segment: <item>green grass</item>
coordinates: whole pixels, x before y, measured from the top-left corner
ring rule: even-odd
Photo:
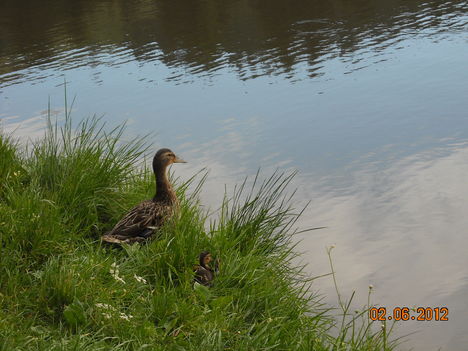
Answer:
[[[340,301],[344,319],[335,319],[330,311],[310,289],[309,281],[300,267],[294,267],[290,261],[295,255],[292,242],[296,220],[300,214],[292,208],[293,198],[288,193],[288,185],[293,175],[274,174],[262,182],[259,175],[248,189],[246,181],[225,197],[217,220],[207,224],[207,216],[198,207],[198,197],[205,175],[199,174],[186,183],[176,183],[181,205],[181,214],[163,228],[158,239],[147,245],[136,245],[119,249],[102,247],[98,239],[133,205],[151,196],[154,188],[153,174],[138,162],[149,150],[145,137],[123,142],[124,127],[108,130],[99,119],[86,119],[74,128],[67,113],[62,126],[50,122],[44,138],[26,150],[5,135],[0,135],[0,350],[326,350],[392,350],[396,344],[388,342],[387,329],[372,328],[364,312],[348,313],[349,305]],[[221,270],[212,289],[192,288],[192,268],[202,250],[209,250],[221,260]]]

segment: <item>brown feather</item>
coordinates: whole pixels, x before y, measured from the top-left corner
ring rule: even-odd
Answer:
[[[178,208],[178,201],[166,174],[166,169],[169,164],[176,162],[185,162],[179,159],[168,149],[160,149],[156,154],[153,160],[153,168],[156,178],[157,192],[153,199],[144,201],[134,207],[115,225],[113,229],[102,236],[101,240],[106,243],[117,244],[126,243],[143,242],[151,238],[156,230],[172,217]]]
[[[211,269],[203,267],[199,265],[196,265],[194,269],[195,274],[194,281],[198,283],[205,286],[212,286],[212,282],[214,278],[214,273]]]

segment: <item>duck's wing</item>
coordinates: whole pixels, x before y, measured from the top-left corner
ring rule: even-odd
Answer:
[[[139,204],[133,208],[116,224],[112,230],[104,236],[108,236],[115,237],[121,240],[124,238],[128,238],[140,236],[148,231],[148,227],[158,227],[162,224],[164,217],[164,209],[161,205],[150,200],[147,200]],[[142,236],[148,236],[147,234]],[[152,229],[156,228],[149,228]]]
[[[198,265],[194,267],[195,275],[194,280],[200,284],[206,286],[210,286],[213,279],[213,275],[210,271],[199,265]]]

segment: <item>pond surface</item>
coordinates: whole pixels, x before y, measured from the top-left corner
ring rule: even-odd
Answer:
[[[364,0],[226,1],[78,0],[67,2],[55,0],[31,1],[3,0],[0,15],[0,116],[4,129],[27,139],[41,135],[49,96],[56,111],[63,110],[63,82],[66,78],[69,96],[76,96],[73,112],[75,118],[105,114],[104,119],[113,125],[128,120],[129,134],[155,133],[155,148],[167,145],[191,163],[173,170],[185,177],[206,166],[211,170],[202,200],[207,207],[216,208],[227,183],[228,190],[261,167],[266,177],[275,169],[300,171],[292,185],[298,188],[297,207],[311,201],[299,226],[328,228],[304,234],[300,246],[312,277],[330,272],[325,247],[335,244],[333,256],[342,295],[349,297],[356,290],[356,306],[366,304],[368,285],[373,284],[372,302],[391,310],[395,306],[449,307],[449,322],[400,322],[395,336],[417,331],[401,348],[421,350],[463,350],[468,344],[468,181],[468,1]],[[338,305],[331,278],[316,279],[314,285],[332,305]]]

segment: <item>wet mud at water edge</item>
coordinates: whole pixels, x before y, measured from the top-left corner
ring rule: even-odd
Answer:
[[[448,307],[448,321],[410,321],[397,324],[395,336],[415,332],[401,348],[421,350],[461,350],[467,346],[468,305],[467,206],[468,142],[468,76],[467,63],[468,1],[337,1],[191,1],[109,0],[64,2],[50,0],[41,2],[4,0],[0,13],[0,115],[2,128],[26,140],[42,135],[49,96],[53,114],[62,115],[65,78],[70,99],[77,96],[71,114],[77,119],[97,113],[112,125],[127,121],[129,136],[155,132],[155,148],[167,145],[190,163],[174,172],[186,178],[205,166],[210,172],[201,201],[205,207],[217,207],[226,183],[228,190],[261,167],[265,177],[275,169],[299,171],[292,185],[297,188],[297,207],[311,201],[299,225],[303,227],[328,227],[302,235],[299,247],[312,277],[330,272],[325,247],[336,246],[332,254],[342,295],[349,297],[355,289],[357,307],[366,304],[369,284],[373,286],[372,301],[390,311],[395,307]],[[328,303],[337,305],[332,279],[324,278],[314,281],[314,288],[323,293]]]

